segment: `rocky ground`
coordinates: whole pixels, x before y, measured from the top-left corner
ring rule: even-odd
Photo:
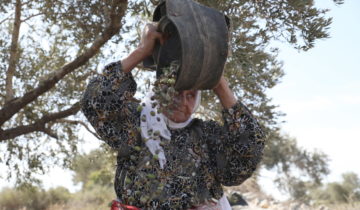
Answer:
[[[233,206],[232,205],[233,210],[266,210],[264,209],[273,210],[360,210],[360,204],[348,204],[327,206],[323,205],[317,206],[311,206],[295,201],[287,201],[281,202],[276,200],[272,197],[262,192],[258,184],[253,179],[249,179],[244,183],[240,186],[234,187],[228,187],[225,192]]]

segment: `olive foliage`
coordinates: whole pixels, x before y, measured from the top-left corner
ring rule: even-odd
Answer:
[[[0,107],[0,143],[1,153],[0,162],[8,166],[8,176],[16,174],[24,179],[31,178],[33,173],[43,173],[45,168],[55,164],[67,166],[71,157],[76,153],[79,139],[77,133],[79,126],[84,125],[78,113],[80,107],[78,101],[86,85],[86,79],[94,73],[100,60],[104,57],[104,53],[100,50],[110,39],[113,43],[122,39],[119,32],[124,22],[123,18],[128,7],[127,1],[110,0],[106,1],[53,1],[47,0],[29,1],[16,0],[12,1],[0,1],[0,33],[4,36],[0,37],[1,64],[0,69]]]
[[[291,196],[294,199],[300,200],[307,203],[320,204],[338,204],[345,203],[352,204],[356,203],[360,201],[360,180],[357,174],[352,172],[348,172],[341,175],[342,180],[338,182],[332,182],[324,184],[319,185],[315,185],[310,182],[304,181],[294,178],[291,181],[295,187],[290,190]]]
[[[30,179],[34,173],[43,173],[52,163],[68,167],[71,160],[77,152],[79,139],[78,132],[81,126],[88,128],[83,116],[79,112],[79,100],[86,85],[86,79],[97,73],[98,66],[108,57],[115,53],[120,42],[125,45],[124,51],[129,52],[138,43],[138,37],[124,35],[138,33],[140,21],[136,22],[132,18],[139,17],[143,20],[149,20],[154,7],[160,1],[150,0],[143,1],[133,0],[77,1],[73,0],[36,0],[32,1],[16,0],[5,0],[0,2],[0,61],[0,133],[0,146],[1,152],[0,163],[8,166],[8,176],[18,174],[21,179]],[[283,115],[271,101],[266,92],[279,83],[284,74],[281,61],[277,60],[278,49],[271,46],[274,40],[285,42],[300,50],[308,50],[314,47],[315,41],[329,37],[328,32],[332,19],[326,16],[328,10],[316,8],[314,0],[273,0],[269,1],[247,0],[199,0],[200,3],[219,9],[231,19],[230,38],[231,51],[225,69],[225,75],[236,95],[240,99],[251,109],[261,122],[268,136],[268,141],[263,164],[270,169],[276,167],[288,172],[291,165],[305,171],[316,182],[321,175],[327,173],[327,166],[323,156],[304,152],[288,139],[279,134],[279,119]],[[203,94],[203,108],[200,112],[203,117],[220,120],[220,106],[213,102],[217,100],[210,90]],[[137,74],[137,80],[144,80],[144,74]],[[343,0],[334,0],[334,4],[342,4]],[[286,143],[291,149],[287,150],[282,148]],[[290,163],[289,160],[298,158],[298,161]]]

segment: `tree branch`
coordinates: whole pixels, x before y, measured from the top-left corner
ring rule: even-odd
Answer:
[[[13,83],[13,77],[15,72],[16,64],[18,61],[18,44],[19,34],[21,22],[21,4],[20,0],[16,0],[15,9],[15,14],[14,25],[12,35],[12,39],[11,43],[10,52],[9,64],[6,75],[6,82],[5,89],[6,95],[5,102],[7,102],[14,98],[13,97],[14,95],[12,81]]]
[[[100,49],[111,37],[118,33],[122,25],[121,21],[125,13],[127,6],[127,0],[122,0],[120,1],[114,1],[114,5],[111,6],[110,20],[109,24],[105,29],[103,33],[95,40],[90,48],[89,48],[82,54],[72,61],[48,76],[46,80],[41,82],[36,88],[26,93],[21,97],[14,100],[7,102],[4,106],[0,111],[0,126],[2,125],[21,109],[31,102],[35,100],[41,95],[49,90],[57,84],[63,77],[72,72],[90,60]]]
[[[94,132],[90,130],[90,129],[83,121],[75,120],[59,119],[61,120],[57,120],[56,122],[61,123],[78,124],[79,124],[83,126],[83,128],[84,126],[86,130],[92,134],[97,138],[100,140],[102,139]]]
[[[29,16],[22,20],[20,21],[23,22],[24,22],[34,17],[45,14],[43,13],[36,13],[38,14],[34,14]]]
[[[32,0],[28,0],[30,1],[23,2],[22,5],[23,6],[24,6],[32,2]]]
[[[49,128],[44,128],[44,129],[39,131],[43,132],[53,138],[58,139],[58,135],[55,133]]]
[[[50,135],[49,128],[46,128],[46,124],[75,114],[80,110],[80,103],[78,102],[68,109],[59,112],[46,115],[41,118],[34,123],[30,125],[20,126],[13,128],[5,130],[1,130],[0,135],[0,142],[17,137],[18,136],[26,134],[37,131],[40,131],[46,133],[51,136],[55,138],[53,134]]]
[[[6,20],[10,19],[10,18],[13,14],[12,13],[8,15],[9,16],[0,21],[0,25],[6,21]]]

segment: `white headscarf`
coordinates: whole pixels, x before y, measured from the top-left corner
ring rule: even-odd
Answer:
[[[160,144],[161,141],[160,136],[162,136],[167,141],[171,140],[171,134],[167,127],[169,127],[172,129],[178,129],[186,127],[193,119],[191,116],[187,121],[180,123],[173,122],[161,113],[157,113],[158,107],[158,103],[154,108],[152,104],[156,101],[150,100],[154,94],[151,90],[141,103],[143,107],[142,106],[140,125],[142,138],[146,140],[146,145],[149,150],[153,155],[157,155],[161,169],[163,169],[166,163],[166,159],[165,154],[163,148]],[[194,108],[192,112],[193,113],[196,111],[200,104],[201,100],[201,95],[200,91],[197,91]],[[157,135],[153,135],[156,133]]]

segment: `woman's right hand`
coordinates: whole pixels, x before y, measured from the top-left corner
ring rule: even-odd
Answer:
[[[163,34],[157,31],[157,25],[152,23],[147,23],[142,32],[142,34],[140,44],[138,47],[139,50],[144,53],[145,58],[151,55],[152,55],[157,40],[159,40],[159,41],[161,45],[164,43],[165,39]]]
[[[125,58],[121,61],[123,70],[125,72],[129,72],[141,62],[146,58],[152,54],[156,44],[157,39],[162,45],[165,41],[165,36],[161,33],[156,30],[157,26],[156,25],[152,23],[148,23],[144,28],[142,34],[141,40],[139,46]]]

